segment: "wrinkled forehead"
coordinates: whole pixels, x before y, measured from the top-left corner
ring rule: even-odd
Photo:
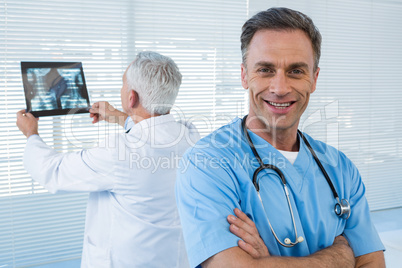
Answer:
[[[310,66],[314,66],[314,53],[311,41],[308,37],[307,34],[300,30],[259,30],[254,35],[249,45],[247,59],[247,65],[251,64],[250,67],[257,61],[290,61],[305,62]]]

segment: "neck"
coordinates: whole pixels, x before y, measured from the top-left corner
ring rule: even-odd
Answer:
[[[140,109],[136,110],[133,110],[130,116],[132,118],[133,122],[137,124],[138,123],[144,120],[148,119],[152,117],[156,117],[162,115],[160,114],[152,114],[148,113],[145,109]]]
[[[282,129],[275,128],[267,126],[258,120],[250,120],[247,117],[246,124],[247,128],[254,133],[262,138],[268,142],[274,147],[279,150],[286,151],[299,151],[299,145],[297,135],[297,128],[298,124],[296,124],[290,128]]]

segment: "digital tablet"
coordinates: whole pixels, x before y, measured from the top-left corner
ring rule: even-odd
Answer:
[[[21,72],[27,108],[26,111],[32,113],[35,117],[46,116],[50,116],[81,113],[89,113],[90,103],[81,61],[79,62],[21,62]]]

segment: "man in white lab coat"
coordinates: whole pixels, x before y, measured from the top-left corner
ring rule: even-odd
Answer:
[[[96,102],[90,111],[94,123],[103,120],[120,124],[126,128],[126,133],[110,135],[95,148],[71,153],[59,153],[44,143],[38,134],[38,121],[33,115],[22,110],[17,113],[17,126],[28,139],[24,155],[24,166],[34,179],[51,192],[90,192],[87,208],[86,223],[81,267],[188,267],[188,262],[174,196],[174,188],[177,164],[182,155],[199,137],[197,130],[191,125],[177,121],[169,113],[178,93],[182,77],[176,64],[169,58],[154,52],[141,52],[128,67],[123,77],[123,85],[121,91],[121,99],[124,112],[116,110],[107,102]]]

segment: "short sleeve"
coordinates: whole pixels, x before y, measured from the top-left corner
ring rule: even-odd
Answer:
[[[344,234],[353,250],[356,257],[377,251],[385,250],[377,231],[371,219],[369,207],[365,195],[365,188],[360,175],[356,167],[350,161],[350,169],[352,180],[351,194],[349,202],[351,207],[351,215],[347,221],[344,231]]]
[[[189,260],[191,267],[195,267],[212,256],[226,249],[237,246],[238,238],[229,231],[229,224],[226,219],[228,215],[233,214],[233,209],[239,206],[239,197],[236,190],[237,186],[234,179],[234,175],[229,172],[227,167],[223,167],[219,164],[219,160],[212,157],[207,157],[204,153],[187,153],[182,159],[179,165],[178,176],[176,183],[176,198]]]

